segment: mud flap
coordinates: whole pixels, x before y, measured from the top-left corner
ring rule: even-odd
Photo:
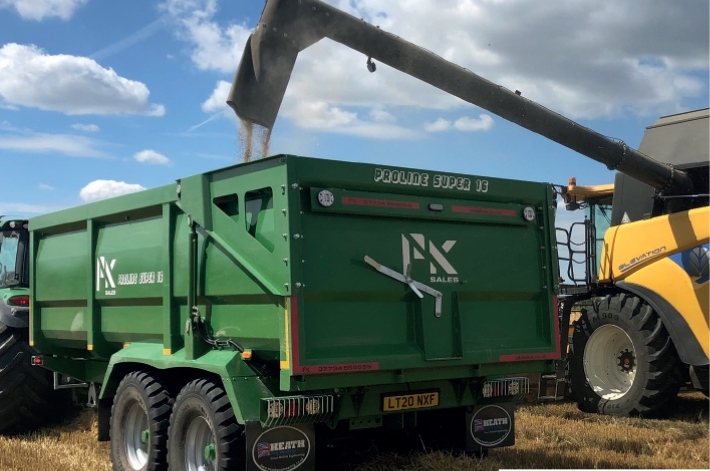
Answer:
[[[315,471],[315,438],[314,425],[311,423],[263,428],[259,422],[246,422],[247,454],[247,471]]]
[[[480,453],[487,449],[514,445],[515,441],[514,416],[514,403],[502,403],[478,406],[468,413],[466,418],[467,428],[467,435],[466,448],[468,453]]]

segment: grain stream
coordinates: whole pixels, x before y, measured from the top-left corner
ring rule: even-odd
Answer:
[[[254,156],[254,152],[257,152],[256,158],[261,158],[265,157],[269,154],[270,142],[272,128],[267,128],[241,119],[238,134],[239,146],[242,150],[241,162],[250,162]]]

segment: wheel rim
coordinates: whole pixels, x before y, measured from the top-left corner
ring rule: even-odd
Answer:
[[[216,452],[214,435],[208,422],[202,417],[196,417],[192,422],[188,428],[186,436],[185,449],[186,467],[187,471],[215,471],[215,459]]]
[[[139,403],[135,403],[130,409],[126,417],[125,430],[125,434],[126,456],[131,467],[135,470],[142,470],[148,461],[149,434],[148,431],[148,418],[146,413]]]
[[[592,388],[603,400],[614,400],[623,397],[629,390],[633,384],[636,372],[636,353],[630,338],[623,329],[614,325],[608,324],[597,328],[590,337],[585,347],[583,357],[584,369],[587,380]]]

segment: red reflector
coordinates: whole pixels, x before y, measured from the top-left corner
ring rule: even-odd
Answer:
[[[18,296],[13,296],[8,299],[8,304],[18,306],[29,306],[30,301],[28,295],[16,295]]]
[[[298,417],[299,415],[298,404],[293,400],[289,401],[283,417],[289,418],[292,417]]]
[[[40,367],[43,363],[42,357],[38,356],[34,356],[31,358],[31,362],[35,365]]]

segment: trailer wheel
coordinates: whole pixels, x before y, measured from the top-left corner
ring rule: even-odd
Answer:
[[[36,353],[29,345],[28,338],[28,329],[11,328],[0,322],[0,433],[9,434],[30,431],[42,425],[47,419],[50,404],[54,398],[53,379],[52,373],[48,369],[30,365],[30,357]]]
[[[111,457],[114,471],[155,471],[167,469],[167,435],[169,419],[172,408],[173,399],[157,376],[145,371],[134,371],[125,376],[118,386],[111,412],[110,439]]]
[[[168,463],[171,471],[192,471],[243,470],[246,463],[244,428],[237,423],[229,399],[220,384],[208,379],[198,379],[187,384],[177,397],[170,423],[168,445]]]
[[[607,297],[589,311],[584,311],[574,326],[569,363],[572,392],[581,411],[624,416],[642,415],[647,416],[659,414],[665,405],[675,398],[682,382],[681,364],[672,341],[659,316],[646,302],[635,296],[622,293]]]

